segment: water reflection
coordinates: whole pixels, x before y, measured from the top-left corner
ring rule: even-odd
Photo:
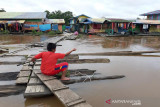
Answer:
[[[106,37],[102,42],[103,49],[104,48],[118,48],[123,49],[128,48],[133,45],[137,45],[148,48],[153,48],[157,50],[160,49],[160,37],[156,36],[152,37],[136,37],[130,36],[132,37]]]
[[[35,107],[35,105],[39,107],[64,107],[60,101],[54,96],[50,96],[46,97],[34,98],[27,98],[25,101],[25,106],[28,107]]]
[[[49,37],[44,35],[40,36],[36,36],[22,35],[3,35],[5,36],[1,35],[0,36],[0,45],[16,44],[22,44],[31,43],[43,41],[49,38]]]

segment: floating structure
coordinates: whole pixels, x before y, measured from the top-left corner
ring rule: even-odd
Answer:
[[[39,25],[42,25],[45,20],[46,16],[46,13],[44,12],[0,12],[0,29],[1,31],[8,30],[10,32],[22,32],[34,30],[39,30]]]

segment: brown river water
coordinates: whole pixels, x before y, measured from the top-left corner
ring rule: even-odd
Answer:
[[[80,58],[109,58],[111,62],[110,63],[102,64],[98,63],[94,64],[70,64],[69,69],[77,68],[76,69],[84,68],[96,70],[97,73],[101,73],[101,75],[124,75],[127,77],[120,79],[110,80],[90,81],[92,82],[78,83],[69,85],[70,89],[75,92],[83,98],[94,107],[160,107],[160,84],[159,86],[160,78],[160,57],[152,57],[130,56],[80,56]],[[57,52],[66,52],[75,47],[78,50],[74,53],[91,53],[95,52],[128,51],[143,51],[156,50],[160,50],[160,37],[156,36],[140,37],[141,36],[119,37],[107,37],[91,36],[87,36],[80,39],[74,41],[66,40],[59,43],[63,47],[57,47]],[[25,99],[22,94],[18,95],[14,95],[6,97],[0,97],[0,107],[64,107],[56,97],[52,96],[40,98],[33,98]],[[33,37],[23,36],[25,37],[20,36],[16,38],[15,42],[6,43],[8,39],[3,36],[2,38],[0,35],[0,40],[5,44],[0,44],[6,46],[11,46],[10,43],[17,44],[24,44],[32,42],[37,42],[42,41],[41,37]],[[17,67],[16,65],[11,65],[8,68],[7,65],[0,65],[0,72],[12,72],[20,70],[22,66]],[[132,105],[132,103],[113,103],[109,104],[105,102],[110,99],[112,100],[129,100],[139,101],[142,103],[139,105]],[[22,60],[15,57],[15,59],[10,58],[10,60]],[[21,39],[21,41],[17,41],[18,38],[27,38],[25,39]],[[26,53],[26,51],[17,53],[18,54],[22,54]],[[29,50],[36,53],[38,49],[34,50]],[[25,41],[30,37],[29,41]],[[155,55],[159,55],[160,53],[156,53]],[[44,36],[43,38],[48,38]]]

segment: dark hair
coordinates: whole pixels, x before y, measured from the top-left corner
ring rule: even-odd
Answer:
[[[54,43],[48,43],[47,48],[48,51],[51,51],[56,49],[56,44]]]

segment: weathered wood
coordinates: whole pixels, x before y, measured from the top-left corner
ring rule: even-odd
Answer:
[[[39,65],[39,67],[35,66],[34,67],[34,73],[37,74],[41,74],[42,73],[40,69],[40,67]],[[39,69],[37,69],[35,68],[39,68]]]
[[[43,81],[52,80],[56,78],[57,77],[52,76],[48,76],[43,74],[35,74]]]
[[[68,103],[67,102],[67,106],[69,107],[83,103],[85,103],[87,102],[83,99],[79,99],[72,102]]]
[[[21,77],[17,78],[16,83],[17,85],[20,84],[18,85],[27,84],[29,80],[29,77]]]
[[[30,79],[27,85],[40,85],[44,83],[42,82],[41,81],[38,77],[36,78],[30,78]]]
[[[102,55],[106,56],[107,54],[107,56],[112,55],[110,56],[117,55],[119,56],[120,54],[120,56],[123,55],[125,56],[126,55],[140,55],[146,53],[160,53],[160,51],[139,51],[135,52],[131,51],[132,52],[128,51],[119,51],[117,52],[108,52],[94,53],[83,53],[73,54],[76,55],[100,55],[104,56]]]
[[[41,97],[46,96],[53,95],[51,91],[44,85],[30,85],[32,86],[27,86],[26,90],[25,91],[24,96],[25,98],[34,97]]]
[[[75,59],[69,59],[65,60],[61,59],[63,60],[58,60],[57,64],[58,63],[67,62],[71,64],[75,64],[84,63],[108,63],[111,61],[108,59],[77,59],[79,60]],[[36,65],[41,65],[41,61],[37,61],[35,65],[38,66]]]
[[[21,71],[25,71],[32,70],[32,67],[27,65],[24,65],[21,70]]]
[[[53,80],[44,81],[44,83],[47,87],[48,85],[48,87],[51,91],[55,91],[68,88],[68,87],[63,84],[58,80],[57,79],[53,79]]]
[[[73,69],[71,70],[72,69],[68,70],[70,72],[70,76],[78,76],[91,75],[96,72],[96,70],[82,69]]]
[[[31,75],[31,71],[23,71],[19,73],[17,77],[29,77]]]
[[[75,105],[69,107],[92,107],[90,104],[86,103],[82,103]]]
[[[69,36],[65,39],[68,40],[75,40],[79,37],[78,36],[72,35],[70,36]]]
[[[81,97],[79,96],[74,92],[69,89],[63,89],[65,90],[60,90],[53,93],[65,104],[70,103],[77,100],[81,99]]]
[[[81,100],[82,98],[75,93],[69,89],[58,80],[54,78],[56,77],[51,76],[47,76],[42,74],[36,74],[39,78],[49,89],[52,93],[58,97],[63,104],[67,107],[77,104],[78,104],[83,100]],[[79,100],[81,101],[78,101]]]
[[[37,74],[36,76],[34,72],[32,72],[31,77],[32,78],[36,78],[37,76]]]
[[[24,61],[15,61],[15,62],[3,61],[4,62],[0,62],[0,65],[7,65],[20,64],[24,64]]]
[[[87,76],[75,79],[71,79],[68,81],[62,81],[62,83],[66,84],[70,84],[82,82],[86,82],[96,80],[101,80],[114,79],[118,79],[126,77],[123,75],[114,75],[112,76],[93,76],[89,77]]]
[[[71,54],[71,55],[66,56],[62,59],[79,59],[79,57],[80,56],[76,55]],[[32,57],[36,56],[35,55],[33,56],[29,56],[27,60],[30,61]],[[38,59],[36,60],[40,60],[42,59]]]

